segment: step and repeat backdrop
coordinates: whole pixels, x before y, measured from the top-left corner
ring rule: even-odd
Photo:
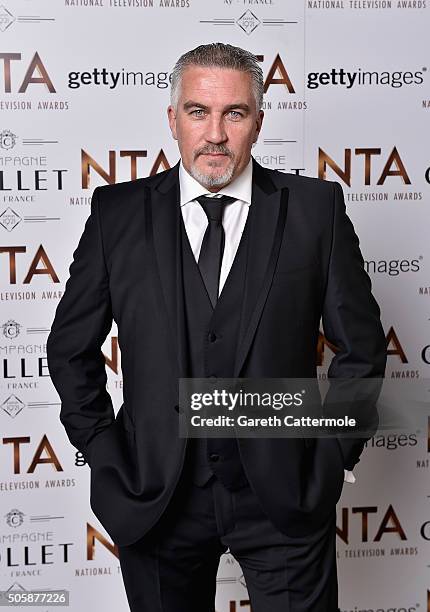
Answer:
[[[116,548],[89,506],[89,467],[70,444],[59,420],[60,403],[47,368],[46,340],[58,301],[62,296],[71,260],[90,210],[91,195],[95,186],[143,177],[167,169],[178,161],[178,151],[168,129],[169,77],[175,61],[183,52],[205,42],[220,41],[242,46],[259,56],[265,77],[265,126],[252,154],[261,164],[282,171],[340,181],[348,211],[357,231],[375,295],[381,305],[388,352],[387,378],[407,382],[430,378],[430,147],[430,62],[429,47],[430,3],[426,0],[308,0],[0,0],[0,346],[0,590],[67,589],[70,593],[70,611],[128,610]],[[429,418],[424,415],[421,425],[403,434],[378,433],[372,438],[355,470],[356,484],[345,483],[337,509],[337,543],[341,611],[346,612],[430,612],[430,453]],[[251,609],[241,569],[228,553],[220,559],[216,612],[237,612]],[[109,389],[117,411],[122,401],[121,358],[114,325],[104,344]],[[321,337],[318,352],[320,377],[324,378],[334,350]]]

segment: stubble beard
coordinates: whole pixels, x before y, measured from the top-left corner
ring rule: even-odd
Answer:
[[[222,174],[207,172],[202,172],[195,163],[195,161],[191,164],[190,171],[191,176],[203,186],[207,188],[222,187],[231,182],[235,169],[235,165],[234,161],[235,157],[233,153],[227,149],[220,147],[205,147],[205,149],[198,152],[194,159],[197,159],[198,156],[203,153],[216,153],[221,152],[230,156],[230,162],[227,168]],[[212,164],[215,169],[217,166],[217,162],[209,162],[209,166]]]

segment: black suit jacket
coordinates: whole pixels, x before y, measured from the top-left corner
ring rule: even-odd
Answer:
[[[91,468],[91,507],[117,545],[134,543],[158,520],[167,505],[179,479],[185,456],[186,440],[178,436],[178,378],[185,375],[181,336],[183,323],[178,306],[180,272],[178,268],[180,216],[178,166],[152,177],[94,189],[90,214],[74,254],[64,294],[58,305],[47,344],[49,372],[62,401],[60,419],[72,444],[83,453]],[[346,213],[342,189],[339,183],[263,169],[254,159],[252,204],[255,208],[250,238],[239,338],[232,377],[316,377],[316,349],[321,316],[326,338],[340,348],[330,364],[329,375],[334,378],[383,377],[387,349],[378,306],[372,295],[370,279],[364,269],[358,238]],[[364,439],[266,439],[240,438],[238,447],[250,483],[272,521],[282,532],[294,536],[307,534],[333,512],[343,486],[344,468],[352,469],[362,452]],[[115,319],[122,359],[124,401],[116,416],[106,386],[105,358],[100,349]]]

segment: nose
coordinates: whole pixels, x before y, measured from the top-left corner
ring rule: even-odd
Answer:
[[[215,144],[219,144],[223,143],[227,140],[227,136],[222,115],[212,114],[207,124],[206,139],[209,142]]]

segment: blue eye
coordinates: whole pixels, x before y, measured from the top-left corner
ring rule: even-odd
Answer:
[[[234,110],[230,110],[232,111],[229,111],[230,115],[235,119],[238,119],[242,117],[242,114],[239,112]]]

